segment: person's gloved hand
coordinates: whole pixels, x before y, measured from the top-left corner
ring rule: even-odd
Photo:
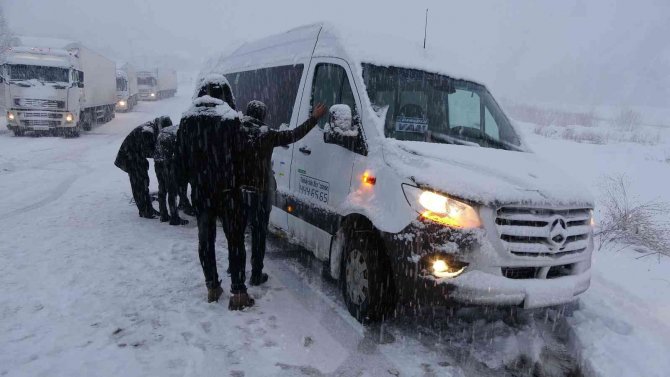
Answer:
[[[326,106],[322,103],[318,103],[314,108],[311,115],[314,119],[318,119],[322,117],[325,113],[326,115],[327,110]]]

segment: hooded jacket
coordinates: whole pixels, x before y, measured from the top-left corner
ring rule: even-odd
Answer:
[[[245,116],[243,119],[243,129],[245,134],[242,157],[242,185],[253,187],[262,192],[271,189],[270,182],[273,176],[271,159],[274,148],[285,145],[291,144],[301,139],[309,133],[319,120],[311,117],[293,130],[273,130],[256,118]]]
[[[115,159],[115,165],[122,170],[127,173],[135,169],[149,170],[149,165],[147,158],[152,158],[155,150],[156,137],[156,133],[153,121],[142,124],[135,128],[123,141]]]
[[[216,206],[227,192],[239,186],[239,158],[242,135],[239,113],[234,110],[228,103],[216,98],[205,95],[195,99],[191,108],[183,114],[177,134],[177,155],[176,160],[184,180],[191,184],[193,205],[197,209],[201,209]]]

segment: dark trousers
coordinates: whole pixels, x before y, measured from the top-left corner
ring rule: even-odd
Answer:
[[[161,218],[169,218],[173,221],[177,221],[179,219],[179,215],[177,205],[177,197],[179,194],[180,189],[173,168],[170,163],[157,161],[154,164],[156,176],[158,181],[158,193],[159,209]]]
[[[246,253],[244,242],[244,230],[246,219],[239,192],[226,194],[224,200],[213,200],[210,205],[203,207],[196,204],[199,244],[198,251],[206,282],[207,288],[214,288],[220,285],[216,263],[215,247],[216,233],[216,224],[217,218],[221,221],[228,245],[228,259],[231,276],[231,293],[246,293],[245,276]]]
[[[133,167],[129,169],[128,173],[130,181],[132,193],[140,215],[151,213],[153,210],[149,193],[149,185],[150,181],[149,179],[148,170],[141,167]]]
[[[251,256],[252,276],[260,276],[263,270],[264,264],[264,259],[266,248],[266,241],[271,205],[269,198],[269,194],[266,190],[261,192],[255,191],[246,191],[244,196],[245,200],[245,209],[246,209],[251,232],[252,250]]]

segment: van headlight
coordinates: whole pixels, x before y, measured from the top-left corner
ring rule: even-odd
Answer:
[[[410,206],[418,212],[422,217],[444,225],[456,228],[477,228],[482,226],[477,211],[471,206],[465,203],[431,191],[408,185],[402,185],[404,194]]]

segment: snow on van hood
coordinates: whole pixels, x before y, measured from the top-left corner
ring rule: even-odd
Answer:
[[[406,141],[387,139],[384,148],[384,156],[386,163],[408,178],[412,177],[418,184],[427,186],[434,190],[485,205],[518,204],[560,206],[593,206],[593,198],[589,190],[559,168],[540,159],[536,154],[479,147]]]

